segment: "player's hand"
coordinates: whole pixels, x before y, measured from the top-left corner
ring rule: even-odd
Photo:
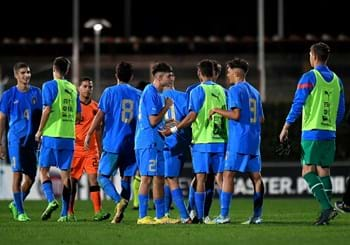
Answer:
[[[84,150],[87,151],[89,150],[90,146],[90,140],[91,136],[90,135],[86,135],[84,142]]]
[[[166,137],[171,135],[172,133],[170,130],[170,128],[165,128],[157,131],[159,132],[164,136]]]
[[[42,136],[42,131],[38,130],[36,134],[35,135],[35,141],[39,142],[40,144]]]
[[[216,108],[212,109],[209,111],[209,120],[212,120],[212,116],[216,113]]]
[[[279,136],[279,139],[281,143],[286,142],[284,141],[288,140],[288,128],[284,127],[283,127],[281,132]]]
[[[166,98],[165,103],[165,107],[169,108],[169,107],[173,105],[173,100],[170,98]]]
[[[178,122],[174,119],[168,119],[170,120],[166,120],[165,123],[165,128],[169,128],[172,127],[177,126]]]

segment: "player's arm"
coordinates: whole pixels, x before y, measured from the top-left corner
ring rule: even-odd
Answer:
[[[75,123],[78,124],[80,123],[81,119],[81,107],[79,95],[79,93],[78,91],[76,104],[77,106],[76,119]]]
[[[150,115],[149,118],[150,123],[152,127],[154,127],[162,121],[165,114],[173,103],[172,99],[168,98],[166,98],[165,103],[165,105],[157,115]]]
[[[288,131],[290,127],[297,119],[301,114],[302,112],[302,108],[305,103],[307,98],[312,91],[313,88],[316,81],[316,79],[313,73],[309,72],[304,74],[303,74],[298,83],[297,87],[291,108],[287,117],[284,125],[280,133],[279,138],[279,139],[281,143],[287,140],[288,138]]]
[[[341,80],[339,80],[341,88],[339,99],[338,110],[337,109],[336,125],[339,125],[342,121],[344,117],[345,113],[345,104],[344,89],[343,84]]]
[[[188,115],[180,122],[178,124],[176,127],[179,129],[185,128],[190,126],[196,119],[197,117],[197,113],[193,111],[190,111]]]
[[[188,108],[189,113],[175,126],[160,131],[160,133],[164,136],[168,136],[172,134],[177,132],[180,129],[185,128],[189,126],[196,120],[198,113],[203,105],[205,96],[204,91],[200,88],[191,91],[189,99]]]
[[[87,150],[89,149],[90,141],[92,135],[101,124],[104,117],[104,112],[100,109],[99,109],[93,120],[93,121],[85,138],[84,145],[84,149]]]
[[[224,110],[219,108],[215,108],[211,110],[210,109],[209,115],[209,119],[212,119],[212,115],[214,115],[216,113],[226,118],[238,121],[240,118],[240,109],[238,108],[234,108],[231,110]]]
[[[172,134],[177,132],[180,129],[185,128],[189,126],[195,121],[197,117],[197,113],[193,111],[190,111],[184,119],[175,126],[174,126],[170,128],[166,128],[158,131],[164,136],[168,136]]]
[[[2,145],[2,139],[5,129],[6,119],[6,115],[0,111],[0,159],[5,159],[5,146]]]
[[[39,127],[36,134],[35,135],[35,139],[38,143],[39,142],[41,141],[41,137],[43,132],[43,130],[48,120],[50,112],[51,112],[51,107],[49,106],[44,106],[40,121]]]
[[[98,150],[101,154],[102,150],[101,141],[102,129],[102,122],[96,127],[95,134],[97,144]]]

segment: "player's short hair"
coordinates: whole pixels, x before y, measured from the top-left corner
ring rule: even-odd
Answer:
[[[242,69],[244,72],[244,74],[247,74],[249,70],[249,64],[245,59],[239,58],[234,58],[234,59],[227,62],[226,65],[227,68],[232,68],[230,69],[237,68]]]
[[[116,75],[119,80],[123,82],[128,83],[131,79],[133,75],[133,71],[134,72],[132,64],[125,62],[120,62],[116,67]]]
[[[82,77],[84,78],[80,79],[78,85],[80,86],[84,81],[93,82],[91,78],[89,77]]]
[[[58,72],[62,75],[67,75],[67,74],[69,71],[71,63],[67,58],[63,57],[58,57],[54,59],[53,65]]]
[[[310,49],[312,52],[320,61],[325,62],[328,60],[330,53],[330,47],[326,44],[322,42],[320,42],[313,44],[310,48]]]
[[[159,62],[161,63],[156,63],[152,66],[151,71],[152,75],[155,76],[158,72],[169,73],[173,72],[173,68],[167,63],[163,62]]]
[[[222,69],[222,67],[220,63],[218,61],[214,60],[213,59],[214,69],[215,75],[219,77],[221,73]]]
[[[16,74],[20,69],[25,68],[29,68],[29,67],[26,63],[22,62],[17,62],[13,67],[13,71],[15,76]]]
[[[208,59],[203,59],[205,60],[201,60],[197,65],[197,69],[199,69],[202,75],[208,77],[213,77],[214,75],[215,69],[215,65],[213,61]]]

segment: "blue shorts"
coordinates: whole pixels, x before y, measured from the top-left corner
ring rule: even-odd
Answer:
[[[29,147],[23,146],[20,144],[13,144],[9,146],[8,150],[13,173],[14,172],[21,172],[27,175],[33,180],[34,180],[36,175],[37,169],[37,164],[36,151],[33,147]]]
[[[228,151],[226,153],[224,169],[226,171],[232,171],[246,173],[252,173],[261,172],[261,159],[260,155],[254,155],[237,153],[237,152],[233,153]]]
[[[222,173],[224,169],[223,170],[224,164],[224,152],[200,152],[192,151],[192,161],[194,173],[206,173],[206,174],[210,173],[214,173],[214,174],[218,173]]]
[[[183,154],[180,154],[172,155],[171,151],[167,150],[164,150],[163,152],[165,164],[165,177],[179,177],[184,164],[184,158]]]
[[[134,157],[123,155],[125,154],[117,153],[103,152],[99,163],[98,174],[101,175],[108,176],[112,176],[116,174],[118,168],[119,168],[120,174],[122,177],[126,176],[127,177],[131,177],[135,175],[137,169],[137,165],[135,161],[133,161]]]
[[[137,163],[139,170],[141,176],[164,176],[165,166],[164,161],[163,152],[158,150],[155,148],[148,148],[144,149],[136,149],[136,157]]]
[[[74,152],[73,150],[61,149],[56,149],[44,147],[43,144],[40,149],[39,162],[39,166],[42,168],[48,168],[52,166],[53,166],[65,171],[70,170]]]

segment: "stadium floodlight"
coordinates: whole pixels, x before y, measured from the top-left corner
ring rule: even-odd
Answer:
[[[95,78],[95,82],[97,93],[100,93],[100,66],[100,36],[103,28],[110,28],[111,24],[108,20],[104,19],[91,19],[86,22],[85,21],[84,27],[87,28],[91,28],[94,30],[95,42],[94,40],[95,48]]]

